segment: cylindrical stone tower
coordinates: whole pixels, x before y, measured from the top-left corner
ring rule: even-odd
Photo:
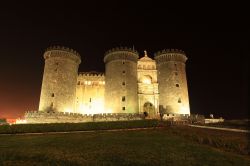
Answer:
[[[105,65],[105,111],[109,113],[138,113],[138,97],[137,74],[137,61],[139,57],[138,52],[133,49],[120,47],[122,48],[115,48],[110,50],[105,53],[104,61]]]
[[[63,47],[55,46],[57,47],[52,47],[47,49],[44,54],[45,64],[43,78],[39,107],[39,111],[45,111],[50,112],[48,111],[65,112],[75,112],[75,99],[77,80],[78,72],[78,68],[81,61],[80,55],[75,51],[71,49]]]
[[[170,114],[181,114],[190,115],[189,101],[188,92],[187,81],[186,77],[185,64],[187,58],[184,52],[180,50],[174,49],[166,49],[168,50],[163,50],[158,52],[155,54],[155,58],[157,65],[158,74],[159,92],[159,106],[160,112]]]

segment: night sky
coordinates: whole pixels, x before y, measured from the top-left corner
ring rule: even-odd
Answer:
[[[181,49],[186,52],[188,59],[186,65],[191,113],[208,115],[212,112],[215,117],[223,117],[228,119],[237,118],[247,118],[248,114],[247,96],[248,92],[248,66],[247,55],[249,55],[249,30],[246,26],[248,19],[244,19],[247,15],[246,10],[241,9],[239,5],[233,4],[196,4],[196,6],[183,4],[156,3],[156,1],[140,1],[140,3],[119,1],[110,3],[106,1],[101,3],[92,1],[89,3],[77,1],[58,1],[48,2],[44,0],[31,2],[15,2],[11,1],[7,4],[2,3],[0,9],[0,113],[0,117],[13,118],[22,117],[25,111],[38,109],[44,64],[43,53],[46,48],[53,45],[59,45],[72,48],[80,53],[82,58],[79,71],[104,71],[103,54],[109,49],[120,46],[134,47],[142,57],[145,49],[151,58],[155,52],[167,48]]]

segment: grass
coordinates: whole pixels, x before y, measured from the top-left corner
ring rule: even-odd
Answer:
[[[99,131],[91,133],[49,134],[51,135],[22,135],[0,136],[0,165],[84,165],[86,166],[91,165],[130,165],[135,166],[158,165],[172,165],[176,166],[181,165],[189,166],[194,165],[221,165],[225,166],[230,165],[237,165],[245,166],[250,165],[250,160],[249,156],[239,155],[230,152],[226,152],[210,147],[210,146],[197,143],[186,138],[178,133],[173,133],[171,129],[153,129],[149,130],[127,131],[108,132],[106,131]],[[175,130],[182,131],[183,129],[176,128]]]
[[[173,126],[167,128],[168,132],[172,133],[179,136],[183,137],[191,141],[196,142],[200,144],[205,144],[226,151],[237,153],[243,155],[249,155],[250,157],[250,146],[249,142],[250,134],[248,133],[233,132],[229,131],[225,131],[206,129],[196,128],[185,126]]]

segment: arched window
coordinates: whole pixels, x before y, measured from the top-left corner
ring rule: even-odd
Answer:
[[[152,77],[148,75],[144,75],[141,79],[141,82],[145,84],[151,84],[152,82]]]

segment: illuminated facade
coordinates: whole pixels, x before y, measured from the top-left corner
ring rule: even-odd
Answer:
[[[134,50],[126,48],[116,48],[106,52],[104,57],[105,69],[105,109],[110,112],[115,113],[138,113],[138,98],[137,75],[137,63],[139,56],[138,52]]]
[[[184,52],[180,50],[172,49],[171,50],[167,49],[167,50],[160,51],[155,54],[155,58],[157,66],[158,79],[159,87],[159,109],[161,112],[175,114],[173,115],[180,114],[190,114],[189,103],[188,91],[186,75],[185,67],[185,63],[187,59]]]
[[[39,110],[44,111],[68,112],[72,112],[75,110],[76,84],[78,73],[78,68],[81,61],[81,57],[77,52],[71,49],[62,47],[53,47],[47,49],[44,54],[45,64],[41,91],[39,107]]]
[[[146,51],[144,51],[144,57],[143,57],[138,60],[137,69],[137,73],[138,91],[139,113],[142,113],[147,112],[148,116],[154,118],[158,115],[159,111],[158,103],[159,103],[158,83],[157,77],[156,62],[150,58],[148,56]]]
[[[158,118],[160,112],[166,114],[183,114],[188,115],[190,114],[188,97],[188,93],[185,68],[186,57],[184,52],[179,50],[164,50],[155,54],[155,60],[149,58],[145,50],[143,58],[139,58],[139,54],[136,50],[128,48],[115,48],[106,52],[104,57],[105,69],[105,73],[91,72],[82,72],[78,73],[78,67],[81,61],[80,55],[71,49],[62,47],[53,47],[46,50],[44,54],[45,61],[45,65],[39,107],[39,111],[46,112],[65,112],[87,114],[117,113],[144,114],[151,118]]]
[[[93,72],[81,72],[83,73],[79,73],[77,80],[76,95],[76,102],[75,100],[76,108],[75,106],[76,110],[77,113],[88,114],[95,114],[104,113],[104,100],[105,82],[104,78],[105,78],[103,73]]]

